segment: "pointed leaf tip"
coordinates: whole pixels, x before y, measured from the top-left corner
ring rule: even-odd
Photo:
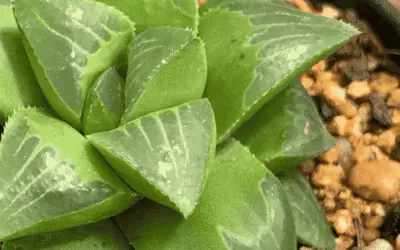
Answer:
[[[213,112],[210,104],[207,99],[201,99],[144,116],[123,125],[111,131],[89,135],[89,139],[125,181],[135,190],[145,197],[176,210],[187,217],[192,213],[200,196],[207,176],[209,163],[214,156],[215,144],[215,128]]]
[[[215,111],[218,132],[217,141],[222,141],[228,137],[270,100],[286,87],[298,76],[322,58],[327,56],[346,42],[353,36],[359,33],[356,29],[349,25],[333,19],[305,13],[287,6],[269,1],[224,0],[216,9],[211,9],[200,18],[199,35],[204,41],[207,54],[208,68],[207,87],[205,93],[209,99]]]
[[[285,89],[267,104],[242,126],[233,136],[249,149],[250,151],[274,173],[294,168],[294,167],[327,151],[335,145],[335,140],[326,129],[311,98],[300,82],[299,80],[295,80]]]
[[[117,127],[120,121],[123,110],[123,90],[124,80],[119,76],[115,67],[111,67],[104,71],[98,78],[89,91],[85,102],[85,106],[82,118],[83,130],[85,134],[89,134],[111,130]]]
[[[175,212],[148,200],[143,200],[133,207],[116,217],[118,224],[135,249],[141,250],[196,249],[219,250],[223,249],[232,250],[242,249],[247,250],[296,250],[296,240],[295,229],[291,211],[284,191],[278,179],[271,173],[239,143],[230,140],[226,144],[221,145],[216,158],[212,164],[207,183],[198,205],[191,216],[185,220]]]
[[[207,76],[207,65],[204,47],[201,42],[192,31],[181,28],[160,27],[148,30],[138,35],[133,41],[129,48],[128,63],[128,71],[127,82],[125,92],[125,101],[126,109],[122,119],[121,124],[125,123],[149,113],[168,108],[201,98],[205,88]]]

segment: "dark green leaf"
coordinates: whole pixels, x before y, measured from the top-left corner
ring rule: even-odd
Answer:
[[[69,229],[47,233],[38,234],[5,242],[3,246],[3,250],[83,250],[130,250],[131,248],[126,240],[112,220],[106,220],[95,223]]]
[[[285,190],[291,206],[296,227],[296,231],[299,241],[307,245],[317,248],[330,249],[334,249],[335,245],[335,238],[325,217],[325,214],[313,192],[313,190],[308,181],[296,170],[287,173],[282,177],[279,178]]]
[[[118,58],[132,38],[134,29],[131,21],[119,11],[103,4],[88,0],[15,0],[15,15],[23,35],[25,48],[39,83],[48,101],[60,116],[77,129],[81,129],[81,118],[87,93],[97,77],[106,69],[110,67]]]
[[[11,6],[1,5],[7,2],[0,2],[0,91],[0,124],[4,124],[8,116],[12,114],[13,110],[21,107],[34,106],[47,107],[48,105],[46,100],[37,82],[27,57],[22,43],[21,38],[13,13]]]
[[[271,1],[256,0],[252,1],[240,0],[231,0],[219,5],[219,9],[213,9],[205,13],[200,19],[199,34],[204,41],[207,54],[208,68],[207,87],[205,93],[209,99],[215,111],[217,126],[217,141],[221,141],[230,135],[270,100],[286,87],[297,77],[320,59],[327,56],[346,42],[354,35],[358,34],[357,30],[349,25],[333,19],[311,14]]]
[[[96,0],[115,7],[126,14],[135,24],[138,34],[149,29],[162,26],[167,26],[181,28],[189,28],[196,32],[197,32],[198,20],[197,0],[145,0],[147,1],[139,0]]]
[[[329,134],[321,120],[312,99],[298,80],[296,80],[287,88],[280,93],[271,101],[267,104],[254,116],[241,127],[234,136],[239,140],[255,154],[258,159],[265,163],[268,168],[275,173],[288,168],[292,168],[305,161],[325,152],[335,145],[335,139]]]
[[[209,162],[214,158],[215,148],[215,126],[213,112],[210,104],[207,99],[201,99],[172,108],[149,114],[133,121],[125,124],[112,131],[94,134],[87,136],[93,145],[100,151],[119,174],[131,187],[144,196],[176,210],[188,217],[196,206],[204,185],[208,169]]]
[[[34,109],[20,109],[8,120],[0,146],[0,222],[0,240],[6,240],[37,233],[64,229],[101,220],[114,215],[124,210],[134,203],[139,197],[127,186],[123,183],[106,163],[101,156],[87,140],[69,125],[41,111]]]
[[[195,35],[192,31],[179,28],[174,28],[162,27],[149,30],[142,33],[135,38],[129,51],[128,61],[129,61],[127,81],[125,92],[125,101],[126,109],[121,122],[122,124],[149,113],[182,104],[202,97],[206,83],[207,75],[207,63],[203,44]]]
[[[181,249],[206,250],[296,250],[296,240],[294,224],[289,204],[279,180],[270,172],[238,142],[230,141],[219,153],[212,166],[205,189],[198,205],[193,214],[186,220],[174,211],[147,200],[142,201],[116,218],[119,225],[136,250],[176,250]]]
[[[83,130],[85,134],[107,131],[116,128],[119,124],[123,108],[123,87],[124,81],[118,74],[117,70],[113,67],[106,70],[96,81],[90,90],[86,99],[85,106],[82,118]]]

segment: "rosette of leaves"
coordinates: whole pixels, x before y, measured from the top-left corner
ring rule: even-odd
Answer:
[[[293,170],[296,165],[329,149],[334,142],[324,128],[308,95],[296,79],[311,65],[332,52],[358,33],[354,28],[339,21],[302,12],[292,9],[279,0],[214,0],[199,8],[195,0],[112,0],[17,0],[0,6],[0,63],[0,88],[0,122],[5,127],[0,144],[0,237],[4,249],[129,249],[131,244],[137,249],[283,249],[296,249],[296,239],[311,246],[330,248],[333,244],[333,237],[311,190]]]

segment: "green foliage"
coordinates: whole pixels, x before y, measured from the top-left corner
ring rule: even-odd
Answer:
[[[77,129],[81,128],[80,118],[82,114],[86,96],[95,79],[106,69],[114,63],[132,38],[134,30],[132,22],[121,13],[105,5],[87,0],[50,0],[17,0],[14,4],[15,16],[21,31],[26,51],[40,85],[48,101],[61,117]]]
[[[324,212],[319,205],[319,202],[315,196],[312,188],[307,180],[296,170],[288,172],[279,177],[287,196],[292,210],[298,238],[302,243],[318,248],[329,249],[335,249],[335,240],[326,220]]]
[[[197,32],[198,19],[197,0],[95,0],[101,2],[102,2],[115,7],[126,14],[136,25],[137,32],[139,33],[152,28],[163,26],[167,26],[181,28],[189,28]]]
[[[109,219],[103,221],[60,231],[55,231],[47,233],[38,234],[21,238],[20,239],[7,241],[3,246],[3,250],[27,250],[31,249],[40,250],[74,250],[78,249],[91,250],[130,250],[129,244],[113,221]]]
[[[186,220],[173,211],[147,200],[143,200],[129,210],[123,213],[116,218],[122,230],[136,249],[152,250],[157,249],[161,250],[170,249],[197,249],[220,250],[228,249],[269,250],[296,250],[296,236],[290,208],[282,186],[277,178],[255,158],[252,154],[236,141],[229,141],[218,150],[216,159],[212,165],[210,174],[204,192],[194,213]]]
[[[207,63],[204,48],[200,40],[194,33],[189,30],[178,28],[161,27],[146,31],[136,37],[129,49],[128,60],[128,72],[125,99],[126,109],[121,121],[122,124],[149,113],[167,108],[201,98],[203,94],[207,77]]]
[[[147,115],[126,124],[112,131],[87,136],[90,141],[105,157],[125,181],[133,188],[144,196],[180,212],[187,218],[194,209],[200,196],[209,161],[214,157],[215,149],[215,128],[213,110],[207,99],[202,99]]]
[[[0,149],[0,208],[0,219],[5,226],[0,228],[0,239],[9,239],[30,234],[33,232],[57,230],[79,225],[104,218],[122,211],[131,205],[137,200],[138,196],[127,187],[107,165],[103,159],[88,140],[67,124],[42,111],[30,108],[32,109],[21,109],[14,113],[8,121]]]
[[[123,91],[124,80],[119,76],[117,71],[113,66],[102,73],[93,85],[89,91],[85,103],[82,118],[83,130],[85,134],[107,131],[116,128],[120,121],[124,106],[123,99],[124,92]]]
[[[306,70],[322,57],[326,56],[346,42],[349,36],[355,35],[357,32],[354,28],[333,19],[310,14],[302,13],[288,6],[265,0],[248,1],[244,0],[230,0],[221,2],[217,9],[211,9],[200,18],[199,35],[204,41],[207,54],[208,68],[208,82],[205,94],[210,101],[214,109],[217,125],[217,140],[221,141],[228,137],[270,100],[286,87],[302,72]]]
[[[247,122],[246,122],[234,136],[244,145],[250,149],[260,161],[265,162],[265,165],[274,173],[291,168],[328,150],[335,145],[335,140],[326,130],[313,103],[313,101],[299,81],[296,80],[263,108]]]
[[[311,65],[332,52],[359,32],[352,27],[336,20],[300,12],[287,6],[280,0],[211,0],[199,10],[194,0],[14,0],[14,16],[10,5],[0,4],[0,88],[6,91],[0,91],[0,124],[7,122],[0,143],[0,235],[6,249],[75,249],[129,249],[128,240],[137,250],[236,249],[252,249],[290,250],[296,248],[296,239],[311,246],[332,248],[333,236],[315,197],[305,179],[293,167],[329,149],[333,141],[320,120],[308,94],[296,79]],[[114,216],[118,221],[119,229],[109,218]],[[273,173],[283,172],[279,180]],[[118,230],[122,229],[128,239],[124,238]]]
[[[0,98],[0,124],[4,124],[8,116],[12,114],[13,110],[20,107],[35,106],[47,107],[48,105],[45,98],[38,85],[22,44],[21,37],[11,7],[0,3],[0,89],[5,98]]]

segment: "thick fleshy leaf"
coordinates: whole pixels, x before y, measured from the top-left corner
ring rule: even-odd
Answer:
[[[114,8],[89,0],[15,0],[15,16],[23,34],[25,48],[39,83],[50,104],[62,118],[76,128],[81,129],[81,118],[87,93],[98,76],[106,69],[118,60],[119,56],[124,53],[127,45],[131,40],[134,32],[133,24],[128,18]]]
[[[129,244],[113,221],[109,219],[95,223],[60,231],[38,234],[4,242],[3,246],[3,250],[21,250],[25,249],[27,250],[31,249],[38,250],[132,250]]]
[[[0,2],[0,91],[0,124],[4,124],[8,116],[10,116],[14,110],[21,107],[34,106],[47,107],[48,105],[46,100],[36,80],[35,76],[27,58],[18,28],[13,13],[12,7],[8,5],[2,4]]]
[[[13,114],[7,122],[0,146],[0,221],[0,240],[11,239],[31,234],[68,228],[101,220],[114,215],[124,210],[134,203],[139,197],[117,176],[91,144],[81,135],[67,124],[41,111],[34,109],[22,109]]]
[[[205,93],[214,108],[217,125],[217,141],[223,140],[231,134],[270,100],[286,87],[303,72],[319,60],[328,55],[341,46],[354,35],[358,34],[357,30],[349,25],[333,19],[302,12],[296,9],[269,1],[257,0],[252,1],[244,0],[230,0],[219,5],[218,9],[213,9],[205,13],[200,19],[199,34],[205,43],[205,48],[207,53],[208,71],[207,87]]]
[[[237,142],[230,141],[219,152],[216,159],[212,165],[210,174],[203,194],[197,207],[192,215],[186,220],[173,211],[148,200],[143,200],[130,209],[116,217],[118,224],[136,250],[196,249],[219,250],[229,249],[258,250],[296,250],[296,235],[291,210],[284,191],[279,180],[241,145]]]
[[[285,173],[283,176],[279,177],[284,188],[291,206],[292,211],[296,227],[296,231],[299,241],[307,245],[320,249],[334,249],[335,245],[335,238],[326,219],[325,214],[313,192],[313,190],[308,181],[296,170]]]
[[[253,153],[260,160],[265,163],[268,168],[275,173],[285,169],[292,168],[305,161],[325,152],[335,145],[335,140],[326,129],[310,96],[298,80],[296,80],[287,88],[280,93],[271,101],[267,104],[254,116],[241,127],[234,136]]]
[[[138,33],[142,32],[149,29],[157,27],[165,26],[181,28],[189,28],[197,32],[198,18],[197,0],[145,0],[147,1],[139,0],[96,0],[115,7],[126,14],[135,24]]]
[[[85,134],[107,131],[116,128],[119,124],[123,108],[123,88],[124,80],[119,75],[115,67],[111,67],[101,74],[92,87],[89,92],[85,104],[85,106],[82,118],[83,130]]]
[[[149,113],[182,104],[202,97],[206,83],[207,75],[207,63],[203,44],[195,35],[192,31],[186,29],[178,28],[160,27],[143,32],[135,38],[129,51],[128,61],[129,61],[127,81],[125,93],[125,100],[126,110],[122,119],[122,124]]]
[[[181,213],[186,217],[190,215],[197,204],[206,180],[209,162],[214,158],[215,150],[215,126],[213,112],[210,104],[207,99],[201,99],[172,108],[149,114],[119,127],[112,131],[94,134],[87,136],[93,145],[102,153],[111,165],[130,186],[142,195],[159,203],[169,207]]]

